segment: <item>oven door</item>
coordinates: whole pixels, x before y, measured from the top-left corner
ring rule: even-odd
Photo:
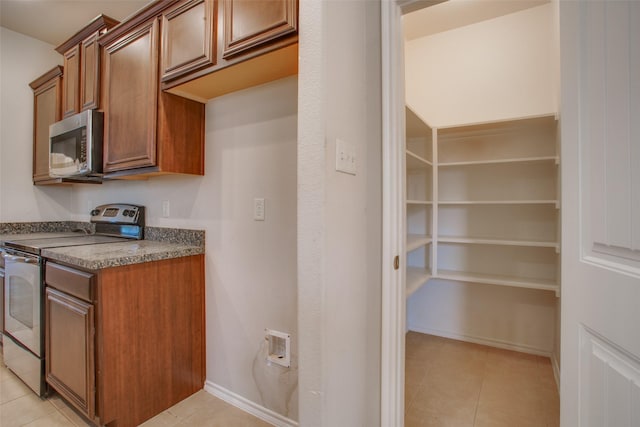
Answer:
[[[9,250],[4,254],[5,266],[5,291],[4,306],[5,332],[39,357],[43,357],[41,320],[42,318],[41,309],[42,295],[40,257]]]

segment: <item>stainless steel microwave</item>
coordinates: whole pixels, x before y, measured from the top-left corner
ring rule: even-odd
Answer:
[[[87,176],[102,176],[102,169],[103,113],[95,110],[86,110],[50,125],[49,131],[49,176],[56,178],[67,178]]]

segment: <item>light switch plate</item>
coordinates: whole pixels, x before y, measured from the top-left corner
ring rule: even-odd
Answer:
[[[337,171],[353,175],[356,175],[356,153],[355,144],[351,142],[345,141],[337,138],[336,143],[336,169]]]

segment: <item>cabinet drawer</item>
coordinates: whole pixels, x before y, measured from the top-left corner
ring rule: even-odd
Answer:
[[[68,267],[49,262],[47,262],[45,272],[45,283],[50,286],[81,299],[89,302],[93,301],[93,284],[95,275]]]

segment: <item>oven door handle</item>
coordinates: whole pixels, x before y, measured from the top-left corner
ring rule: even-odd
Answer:
[[[38,260],[34,258],[24,257],[19,256],[11,255],[5,253],[1,255],[7,260],[15,262],[30,263],[37,264]]]

